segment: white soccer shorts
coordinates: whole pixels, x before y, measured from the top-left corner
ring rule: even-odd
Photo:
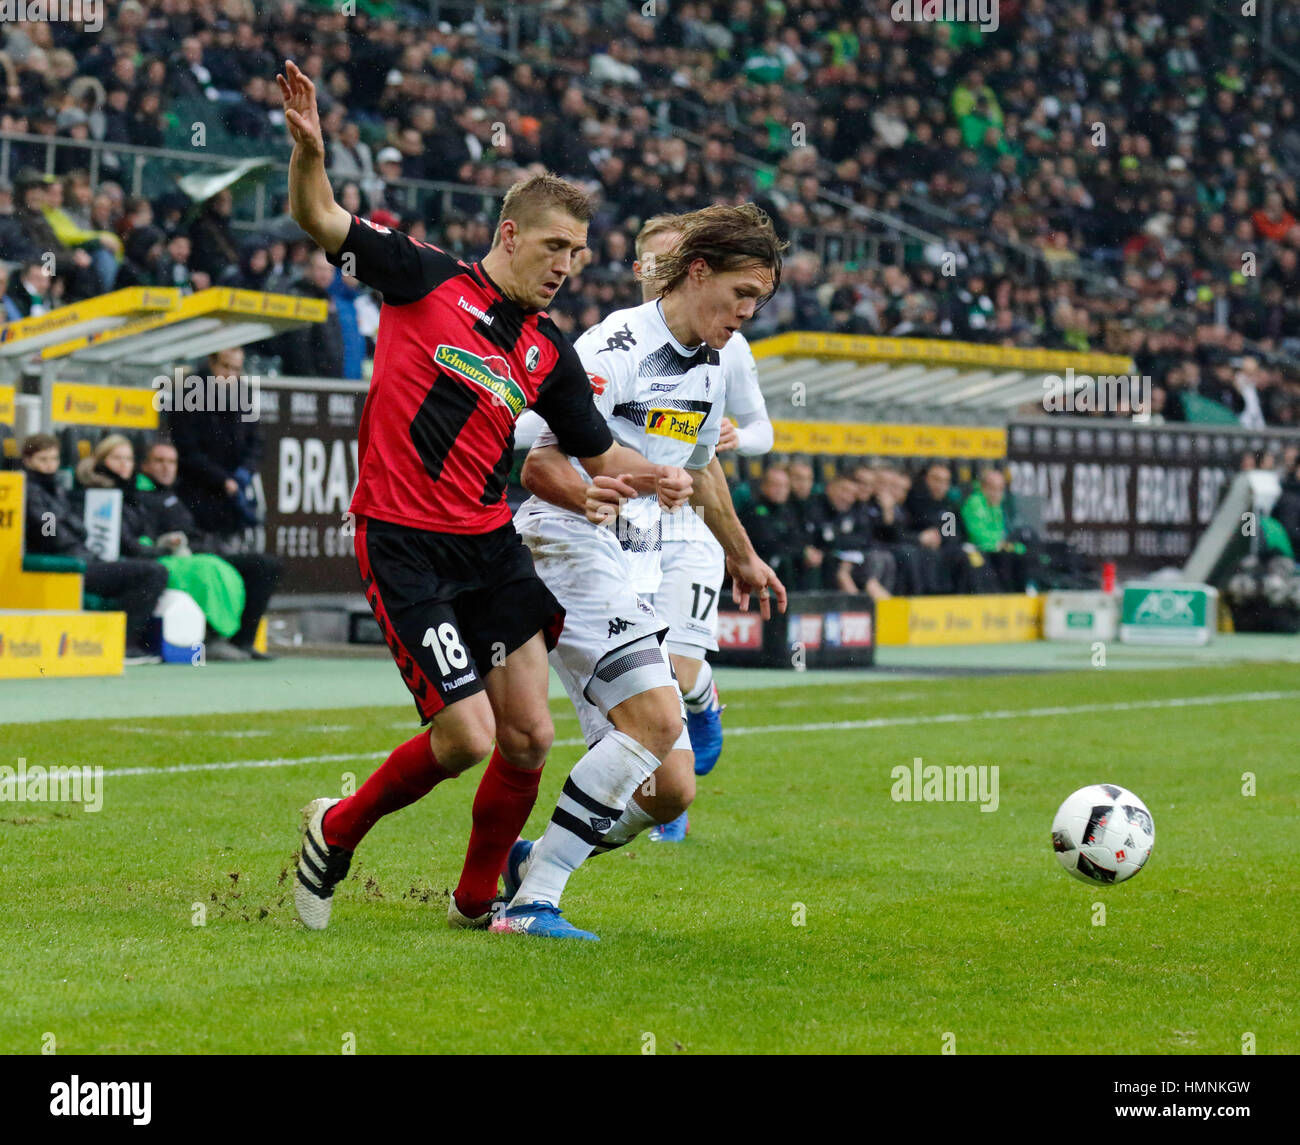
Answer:
[[[697,539],[666,542],[663,547],[661,562],[663,573],[659,588],[650,599],[656,614],[667,622],[669,629],[665,644],[670,653],[704,661],[707,652],[718,650],[718,604],[725,572],[725,556],[720,544],[709,533]]]
[[[613,530],[595,527],[579,517],[523,508],[515,517],[515,525],[533,556],[536,572],[566,610],[564,627],[550,660],[577,712],[585,741],[592,747],[612,728],[607,712],[631,697],[658,687],[678,688],[662,642],[667,626],[632,588],[630,569]],[[685,725],[674,748],[690,749]]]

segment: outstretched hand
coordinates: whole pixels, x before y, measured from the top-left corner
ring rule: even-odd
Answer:
[[[318,155],[323,158],[325,150],[314,85],[292,60],[287,60],[285,66],[285,73],[275,76],[283,97],[285,118],[294,144],[310,155]]]
[[[751,592],[757,596],[761,615],[765,620],[771,617],[771,595],[775,595],[779,611],[785,613],[787,604],[787,590],[773,570],[755,554],[751,553],[747,559],[741,560],[729,557],[726,561],[726,566],[733,579],[733,599],[742,611],[748,611]]]

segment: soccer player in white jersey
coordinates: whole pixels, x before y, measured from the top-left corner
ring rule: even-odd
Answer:
[[[545,834],[535,844],[522,840],[511,850],[504,874],[508,904],[491,926],[493,932],[595,940],[595,935],[572,926],[558,911],[568,877],[594,850],[620,846],[654,823],[670,822],[686,809],[694,795],[695,777],[681,698],[662,644],[668,627],[644,599],[658,588],[662,522],[658,500],[616,476],[587,480],[544,429],[525,461],[524,484],[535,494],[516,513],[515,526],[533,555],[536,571],[566,610],[565,625],[550,659],[577,710],[589,751],[571,771]],[[645,273],[658,300],[613,314],[581,336],[575,346],[591,378],[597,406],[617,440],[665,467],[685,466],[693,477],[691,501],[722,545],[737,604],[746,609],[753,592],[765,617],[771,614],[771,596],[784,611],[785,587],[755,552],[735,513],[715,451],[725,394],[719,351],[779,284],[782,245],[761,209],[715,206],[680,217],[681,241]]]
[[[718,601],[726,570],[723,549],[694,512],[673,515],[674,527],[664,532],[661,559],[662,578],[650,604],[670,628],[665,643],[684,702],[696,776],[708,774],[718,762],[722,747],[721,704],[706,653],[717,650]],[[745,457],[770,453],[775,436],[758,383],[756,363],[746,338],[737,330],[719,353],[724,377],[726,416],[721,423],[717,452],[735,450]],[[672,249],[681,238],[678,215],[664,214],[648,219],[636,237],[634,272],[641,281],[644,301],[652,301],[654,287],[642,276],[646,266]],[[653,841],[675,842],[684,840],[689,826],[685,810],[675,821],[653,827],[648,837]]]

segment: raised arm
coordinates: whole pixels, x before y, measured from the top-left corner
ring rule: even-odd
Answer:
[[[285,116],[294,145],[289,168],[289,203],[292,216],[299,226],[330,255],[336,254],[349,234],[351,215],[335,202],[325,167],[325,149],[313,82],[291,61],[286,61],[284,74],[276,75],[284,100]]]

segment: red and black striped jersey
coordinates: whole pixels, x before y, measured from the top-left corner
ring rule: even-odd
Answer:
[[[347,238],[330,261],[383,295],[373,373],[359,428],[359,477],[350,510],[355,514],[431,531],[464,534],[486,533],[511,521],[504,493],[512,464],[515,421],[526,408],[533,408],[551,425],[564,451],[578,457],[598,456],[612,446],[611,432],[596,409],[585,367],[562,333],[544,312],[525,308],[505,297],[478,263],[467,264],[436,247],[354,216]]]

